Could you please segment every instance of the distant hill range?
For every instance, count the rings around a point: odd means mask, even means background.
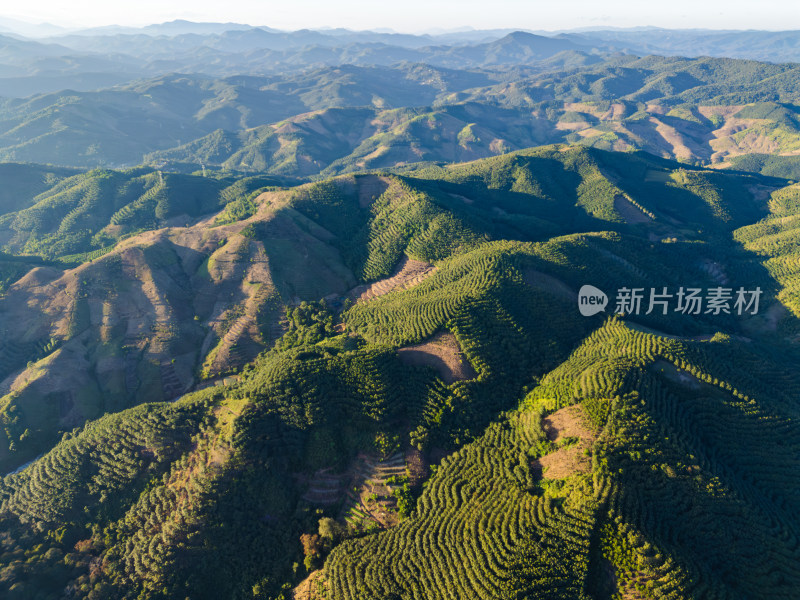
[[[87,90],[172,72],[197,73],[218,77],[235,74],[265,75],[295,72],[318,67],[350,64],[391,66],[400,62],[421,62],[435,66],[464,69],[498,66],[532,65],[566,51],[606,56],[612,54],[727,57],[774,62],[790,62],[800,60],[800,32],[685,30],[647,28],[559,32],[528,32],[509,30],[476,30],[420,35],[339,29],[286,31],[233,23],[199,23],[176,21],[138,28],[111,26],[69,32],[47,24],[35,26],[3,18],[0,22],[0,96],[24,97],[32,94],[65,89]]]
[[[723,58],[607,57],[559,48],[570,43],[516,32],[489,44],[437,49],[440,62],[458,63],[460,57],[491,66],[460,68],[406,61],[393,66],[340,65],[278,75],[238,75],[219,78],[195,74],[169,74],[95,91],[64,91],[0,101],[0,160],[78,167],[127,167],[146,163],[168,171],[189,172],[206,167],[293,177],[325,176],[367,169],[395,167],[422,162],[442,163],[477,159],[542,144],[572,143],[612,150],[639,150],[688,163],[753,169],[761,161],[741,163],[737,158],[755,153],[773,156],[769,168],[789,178],[800,179],[795,157],[800,151],[800,66]],[[502,61],[523,61],[527,64],[501,66]]]
[[[796,33],[635,30],[563,32],[470,31],[425,35],[339,30],[283,32],[265,27],[179,21],[137,29],[109,28],[71,32],[0,20],[0,106],[0,599],[166,600],[171,599],[443,600],[796,599],[800,588],[800,249],[800,68]]]

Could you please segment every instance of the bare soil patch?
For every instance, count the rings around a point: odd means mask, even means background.
[[[319,594],[317,593],[318,581],[323,577],[323,570],[321,569],[313,572],[305,579],[293,590],[292,595],[293,600],[316,600],[320,598]]]
[[[661,115],[665,115],[669,112],[669,108],[659,104],[651,103],[646,105],[646,112],[653,114]]]
[[[745,106],[743,105],[710,105],[708,106],[698,106],[697,108],[699,113],[705,117],[710,118],[714,115],[719,115],[724,118],[728,118],[737,113]]]
[[[372,205],[374,201],[382,195],[388,188],[390,184],[390,180],[385,177],[370,175],[357,177],[359,205],[364,209]],[[367,159],[374,158],[386,151],[380,148],[364,158]]]
[[[672,154],[678,159],[688,160],[694,158],[695,154],[687,144],[688,140],[675,128],[658,119],[651,117],[650,121],[654,126],[656,131],[672,149]]]
[[[693,390],[699,390],[702,386],[702,382],[694,376],[684,370],[680,369],[673,364],[663,359],[659,359],[653,363],[653,368],[658,372],[662,374],[672,381]]]
[[[709,140],[709,145],[713,152],[711,161],[718,162],[728,157],[755,152],[762,152],[772,154],[778,152],[778,143],[757,130],[745,131],[761,123],[765,120],[741,118],[733,116],[741,110],[742,106],[728,106],[726,107],[699,107],[699,112],[704,116],[709,117],[715,114],[723,117],[724,121],[719,128],[712,132],[713,138]],[[741,131],[746,133],[740,135]]]
[[[560,121],[555,124],[555,129],[562,131],[569,131],[578,132],[584,135],[586,135],[581,132],[585,131],[589,124],[588,122],[584,121],[580,121],[568,122]]]
[[[764,185],[751,185],[746,188],[752,195],[754,200],[758,206],[767,208],[771,193],[778,188]]]
[[[775,302],[764,310],[762,306],[757,315],[751,316],[743,323],[744,328],[746,332],[755,334],[766,332],[773,332],[777,331],[779,322],[792,313],[780,302]]]
[[[358,302],[365,302],[399,289],[407,289],[417,285],[436,271],[436,267],[427,262],[419,261],[404,257],[399,264],[395,273],[391,277],[377,281],[371,284],[358,286],[348,293],[348,297]]]
[[[570,438],[578,438],[572,443],[531,462],[531,467],[534,472],[548,479],[563,479],[577,473],[588,473],[591,469],[591,459],[587,452],[591,448],[596,436],[580,405],[573,405],[559,410],[546,417],[543,421],[543,428],[549,440],[556,443],[563,442]]]
[[[577,134],[584,138],[603,135],[605,132],[593,127],[589,127],[584,129],[577,131]]]
[[[462,351],[455,337],[449,333],[438,333],[428,341],[418,345],[398,349],[398,356],[404,364],[416,366],[427,366],[435,368],[443,380],[448,384],[460,380],[474,379],[477,374]]]
[[[647,169],[644,181],[647,182],[655,182],[666,183],[670,181],[670,176],[669,172],[665,171],[660,171],[652,169]]]
[[[721,285],[728,285],[729,280],[722,265],[719,263],[708,259],[704,259],[701,264],[701,268],[708,274],[718,283]]]
[[[611,105],[609,113],[607,113],[602,117],[605,119],[619,119],[623,118],[626,110],[624,105],[620,103],[615,103]]]
[[[581,406],[579,405],[572,405],[559,410],[544,418],[543,423],[543,428],[548,437],[552,441],[557,442],[561,439],[569,437],[577,437],[588,440],[594,438],[594,434]]]
[[[777,330],[778,322],[787,316],[789,312],[781,303],[775,303],[766,311],[765,316],[766,323],[769,331],[773,331]]]
[[[406,466],[409,479],[409,483],[412,488],[420,486],[429,476],[430,470],[428,462],[422,452],[411,446],[406,452],[405,455]]]
[[[334,474],[330,468],[318,470],[311,479],[307,490],[303,497],[304,500],[312,504],[325,506],[338,504],[344,496],[345,491],[344,487],[347,479],[347,474]]]
[[[653,220],[640,209],[623,196],[619,194],[615,196],[614,203],[615,210],[622,216],[626,223],[633,224],[649,223]]]
[[[350,480],[347,486],[345,500],[338,519],[355,529],[361,529],[371,521],[383,528],[391,528],[400,522],[396,511],[397,505],[393,492],[398,483],[389,483],[390,478],[407,476],[405,456],[402,452],[396,452],[387,458],[372,454],[359,454],[350,471]]]
[[[465,203],[465,204],[470,205],[474,204],[474,200],[466,197],[462,195],[454,193],[448,193],[448,195]]]

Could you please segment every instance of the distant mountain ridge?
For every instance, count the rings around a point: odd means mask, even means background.
[[[434,32],[417,36],[384,31],[304,30],[288,32],[236,24],[177,21],[141,28],[101,28],[33,41],[13,33],[0,38],[0,597],[11,600],[706,600],[798,600],[800,569],[800,77],[794,32],[671,31],[648,28],[547,33],[506,30]],[[768,57],[671,56],[696,52]]]
[[[61,82],[72,76],[75,90],[89,90],[111,84],[173,72],[198,73],[213,76],[287,74],[311,68],[349,64],[390,66],[402,61],[417,62],[460,69],[522,65],[531,66],[566,50],[601,56],[617,54],[730,57],[775,62],[800,61],[800,32],[669,30],[655,28],[612,30],[584,30],[553,33],[506,30],[477,30],[421,35],[340,29],[283,31],[264,26],[258,27],[234,23],[199,23],[176,21],[139,28],[113,26],[73,31],[27,41],[15,34],[0,44],[0,96],[25,97],[33,93],[62,90]]]
[[[791,156],[800,151],[800,66],[718,58],[693,59],[618,55],[607,58],[573,50],[562,50],[544,59],[531,58],[528,65],[460,69],[405,62],[391,67],[353,65],[327,66],[285,75],[212,77],[188,74],[170,74],[94,92],[69,91],[0,101],[0,160],[84,167],[127,167],[145,162],[169,170],[197,170],[203,165],[248,172],[261,171],[283,176],[308,177],[426,162],[449,162],[475,159],[542,144],[572,143],[614,150],[636,149],[692,163],[726,166],[729,158],[755,153]],[[522,32],[488,44],[460,48],[459,52],[477,52],[483,62],[533,55],[542,40]],[[562,42],[546,38],[545,55],[562,47]],[[442,63],[454,58],[456,50],[441,50]]]

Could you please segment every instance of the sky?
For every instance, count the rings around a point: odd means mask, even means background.
[[[419,32],[434,29],[452,29],[471,27],[478,29],[513,28],[536,30],[556,30],[590,27],[617,27],[656,26],[668,28],[753,29],[783,30],[800,28],[800,3],[795,0],[674,0],[667,2],[644,0],[407,0],[389,3],[378,0],[257,0],[137,0],[133,3],[104,0],[26,0],[0,9],[0,16],[37,23],[42,22],[73,28],[102,26],[112,24],[138,26],[178,19],[197,21],[234,22],[292,30],[304,28],[341,27],[352,29],[390,28],[402,32]]]

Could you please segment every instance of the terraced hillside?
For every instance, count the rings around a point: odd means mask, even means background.
[[[331,553],[318,584],[323,593],[312,597],[492,598],[668,598],[751,597],[792,598],[798,585],[794,486],[799,473],[792,452],[800,443],[795,398],[800,380],[797,372],[779,377],[759,359],[765,348],[725,339],[709,342],[686,342],[635,332],[613,319],[590,336],[563,364],[542,379],[516,411],[505,414],[479,438],[443,461],[417,502],[415,515],[389,531],[345,542]],[[568,406],[580,410],[599,435],[583,449],[591,467],[575,465],[554,475],[535,466],[579,443],[569,439],[552,441],[545,427]],[[689,383],[679,380],[674,373],[687,373]],[[721,357],[736,357],[732,365]]]
[[[791,598],[798,586],[796,530],[798,327],[792,297],[790,226],[796,213],[795,187],[778,178],[692,167],[639,153],[618,154],[578,147],[548,146],[470,163],[416,168],[403,174],[354,175],[257,193],[245,186],[220,206],[219,180],[209,178],[216,206],[189,222],[156,227],[118,240],[101,256],[71,258],[73,266],[41,257],[9,257],[24,273],[10,275],[0,305],[2,339],[2,464],[8,474],[0,483],[0,595],[12,598],[289,598],[293,593],[318,598],[761,598]],[[645,310],[612,317],[615,290],[626,287],[762,288],[758,314]],[[576,305],[577,291],[587,282],[609,292],[607,314],[582,317]]]
[[[299,297],[310,300],[332,292],[345,293],[356,281],[323,234],[321,239],[306,231],[302,218],[276,209],[268,203],[286,204],[280,193],[262,200],[258,214],[235,223],[213,227],[213,214],[191,226],[160,229],[130,237],[101,256],[70,269],[26,263],[29,272],[7,288],[2,307],[3,337],[2,389],[7,410],[20,410],[19,433],[6,432],[16,440],[28,429],[29,452],[60,429],[70,428],[90,417],[145,401],[175,399],[202,378],[213,377],[241,367],[281,336],[284,307]],[[286,254],[301,260],[309,271],[297,270]],[[4,450],[3,460],[11,456]]]
[[[607,281],[622,283],[646,279],[655,266],[686,275],[681,256],[691,257],[693,279],[714,281],[720,270],[752,274],[753,267],[739,251],[719,249],[731,227],[754,222],[770,210],[763,198],[780,180],[688,169],[642,156],[615,157],[607,153],[555,147],[459,166],[416,171],[413,177],[354,176],[255,195],[258,177],[230,183],[188,175],[183,179],[207,196],[212,207],[227,199],[221,214],[197,214],[188,226],[171,226],[127,237],[97,252],[58,258],[61,264],[28,257],[3,259],[8,278],[0,318],[3,329],[1,386],[7,414],[18,411],[6,431],[9,450],[0,450],[0,458],[12,466],[38,454],[56,432],[82,423],[84,419],[141,402],[176,398],[205,378],[214,378],[240,368],[281,335],[286,324],[284,307],[325,297],[340,307],[363,296],[343,319],[347,327],[377,341],[410,345],[434,334],[471,295],[457,271],[487,272],[486,264],[465,254],[492,239],[540,240],[575,231],[615,231],[565,239],[569,255],[555,278],[530,264],[521,276],[537,289],[560,289],[563,302],[582,284],[581,276],[567,265],[603,261]],[[57,187],[4,218],[29,240],[42,239],[36,224],[25,230],[18,223],[53,221],[53,213],[74,206],[75,226],[64,221],[54,236],[69,240],[90,217],[100,227],[106,217],[92,208],[103,196],[150,180],[166,202],[184,188],[159,183],[159,173],[98,173],[64,179]],[[632,222],[618,200],[622,197],[653,217]],[[480,369],[463,346],[452,356],[466,366],[463,378]],[[409,315],[399,332],[381,314],[387,311]],[[487,265],[504,264],[501,243]],[[491,279],[467,284],[490,290],[497,284]],[[678,241],[667,247],[673,256],[665,262],[660,245]],[[450,276],[438,266],[451,255]],[[159,225],[143,216],[134,226]],[[703,236],[715,242],[693,249]],[[85,261],[65,270],[65,261]],[[70,198],[66,208],[54,198]],[[74,249],[91,249],[80,241]]]

